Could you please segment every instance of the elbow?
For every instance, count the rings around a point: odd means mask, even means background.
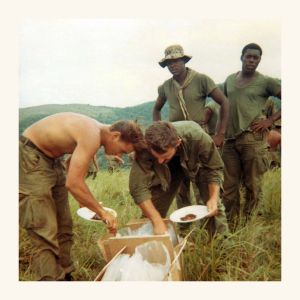
[[[75,186],[76,186],[75,183],[75,181],[71,179],[67,179],[66,182],[65,187],[66,185],[67,190],[71,192],[73,191]]]

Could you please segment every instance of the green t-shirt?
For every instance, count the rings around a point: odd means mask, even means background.
[[[175,155],[180,155],[180,164],[187,176],[194,180],[201,168],[201,178],[204,178],[208,184],[213,182],[222,185],[223,179],[223,162],[213,141],[209,135],[205,133],[203,129],[196,123],[192,121],[180,121],[173,123],[177,131],[178,135],[182,140],[182,141]],[[151,190],[153,187],[160,186],[163,190],[167,190],[170,185],[171,175],[167,164],[159,164],[155,158],[148,152],[144,152],[139,156],[140,158],[134,161],[130,172],[129,183],[130,192],[135,202],[138,204],[146,200],[151,199]]]
[[[218,120],[220,109],[220,105],[209,97],[207,97],[205,107],[211,110],[211,116],[207,124],[208,131],[209,135],[214,135],[215,133],[216,125]]]
[[[225,82],[225,86],[224,86],[226,95],[230,103],[230,110],[228,124],[226,134],[226,139],[234,138],[236,137],[245,131],[250,130],[250,124],[256,119],[265,118],[265,104],[269,96],[276,96],[281,90],[281,86],[279,81],[273,78],[263,75],[256,71],[256,74],[252,81],[240,88],[236,86],[236,80],[237,72],[228,76]]]
[[[195,76],[187,87],[183,91],[183,95],[186,105],[187,110],[191,119],[199,124],[202,119],[204,110],[205,102],[206,97],[216,88],[216,85],[212,79],[206,75],[196,72]],[[184,120],[184,116],[180,107],[179,101],[176,94],[176,90],[174,86],[174,81],[173,77],[168,80],[158,87],[158,93],[160,97],[164,100],[168,101],[169,105],[169,120],[171,122]],[[188,72],[191,69],[187,68]]]

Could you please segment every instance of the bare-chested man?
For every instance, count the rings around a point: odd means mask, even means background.
[[[106,154],[120,156],[125,153],[129,153],[143,146],[143,135],[139,126],[134,121],[119,121],[111,125],[106,125],[86,116],[73,113],[58,113],[45,118],[35,123],[26,129],[20,139],[19,148],[20,161],[19,174],[19,208],[20,226],[26,229],[28,233],[34,248],[33,270],[37,280],[67,280],[71,278],[70,273],[75,270],[70,255],[70,251],[72,243],[72,221],[68,201],[67,193],[68,189],[81,206],[87,207],[99,215],[111,232],[115,232],[117,225],[116,218],[107,212],[103,208],[91,193],[84,180],[88,169],[89,163],[101,146],[105,149]],[[66,178],[60,158],[65,154],[72,154]]]

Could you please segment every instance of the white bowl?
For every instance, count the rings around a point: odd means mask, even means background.
[[[99,222],[103,223],[103,221],[102,220],[92,219],[95,215],[95,212],[94,212],[86,207],[82,207],[77,210],[78,217],[79,216],[86,220],[94,222]],[[103,209],[111,214],[115,217],[117,217],[117,212],[111,208],[103,207]]]
[[[207,207],[203,205],[193,205],[191,206],[187,206],[177,210],[173,212],[170,216],[170,220],[176,223],[187,223],[196,221],[203,218],[207,216],[209,212],[208,211]],[[184,217],[189,214],[192,214],[196,216],[194,219],[183,221],[185,220],[181,220],[182,217]]]

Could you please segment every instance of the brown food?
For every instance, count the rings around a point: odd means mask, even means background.
[[[97,220],[101,220],[101,219],[98,214],[96,214],[90,219]]]
[[[185,221],[192,220],[196,218],[196,215],[192,214],[188,214],[185,216],[180,218],[180,220]]]

